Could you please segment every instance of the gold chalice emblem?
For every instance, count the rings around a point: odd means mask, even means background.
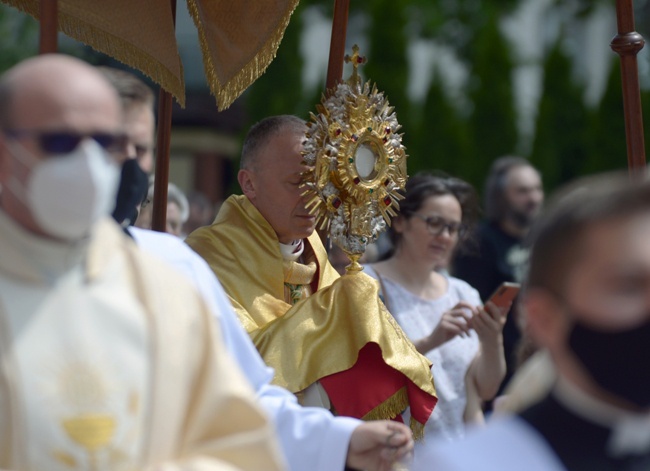
[[[114,434],[116,426],[115,420],[111,416],[102,414],[84,414],[79,416],[63,420],[62,423],[64,429],[70,438],[85,449],[89,456],[90,462],[90,469],[97,469],[97,452],[111,443]]]

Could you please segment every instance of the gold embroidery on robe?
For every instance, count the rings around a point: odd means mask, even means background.
[[[321,378],[350,368],[355,364],[359,350],[370,341],[380,346],[385,363],[401,372],[425,392],[436,396],[428,360],[419,354],[383,306],[378,296],[378,282],[362,273],[341,278],[327,260],[327,254],[316,232],[305,240],[307,250],[313,251],[315,261],[317,292],[293,305],[285,302],[284,263],[274,230],[245,196],[230,196],[223,204],[214,224],[197,229],[185,241],[207,261],[225,288],[241,321],[267,364],[275,369],[274,383],[284,387],[295,393],[304,389]]]

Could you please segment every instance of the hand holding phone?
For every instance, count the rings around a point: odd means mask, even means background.
[[[499,308],[509,310],[511,305],[518,293],[520,289],[520,285],[517,283],[507,282],[503,282],[495,291],[488,300],[488,302],[492,302],[494,304]]]
[[[506,321],[506,317],[514,300],[520,290],[520,285],[516,283],[503,282],[495,291],[487,301],[485,306],[479,310],[478,314],[474,315],[471,320],[470,324],[477,334],[481,343],[496,342],[502,334],[502,331]],[[492,306],[487,304],[492,302]]]

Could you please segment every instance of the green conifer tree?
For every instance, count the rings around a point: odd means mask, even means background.
[[[457,110],[451,103],[439,78],[435,73],[422,111],[422,117],[415,128],[414,145],[415,150],[406,149],[411,153],[416,151],[420,153],[419,159],[412,159],[412,164],[409,168],[409,172],[413,174],[421,170],[441,170],[451,175],[464,178],[471,172],[470,165],[471,148],[469,144],[467,124],[465,120],[461,119]]]
[[[621,73],[619,60],[612,61],[606,90],[599,104],[593,112],[592,123],[588,139],[590,145],[583,172],[586,174],[624,168],[627,166],[625,124],[623,106]]]
[[[544,79],[531,160],[542,173],[546,188],[553,188],[580,175],[585,164],[588,151],[588,139],[589,121],[583,98],[583,88],[577,84],[572,74],[570,60],[562,50],[559,40],[549,53],[544,66]]]
[[[302,10],[300,4],[294,13],[285,33],[276,57],[262,76],[250,86],[246,93],[247,121],[244,126],[246,130],[254,123],[266,117],[281,114],[294,114],[306,119],[308,114],[303,98],[302,72],[303,64],[299,50],[299,40],[301,29],[303,25],[299,18]]]
[[[394,0],[374,0],[365,4],[370,23],[368,33],[370,44],[370,51],[360,51],[362,55],[367,56],[368,60],[367,64],[361,68],[360,73],[365,79],[377,84],[377,88],[384,92],[391,106],[395,108],[398,120],[402,127],[400,132],[404,133],[403,142],[408,150],[409,158],[407,166],[412,174],[411,169],[420,166],[417,162],[421,157],[420,149],[416,149],[414,145],[415,123],[411,116],[410,102],[407,97],[406,90],[408,81],[407,44],[407,37],[406,33],[407,17],[404,5],[400,6],[395,4]]]
[[[472,149],[470,159],[471,165],[466,166],[468,174],[464,177],[477,186],[482,184],[491,162],[497,157],[512,153],[516,147],[518,137],[517,133],[512,82],[511,78],[513,66],[509,47],[499,28],[497,13],[493,12],[486,18],[485,23],[477,33],[470,55],[471,73],[469,97],[473,105],[473,110],[469,118],[470,142]]]

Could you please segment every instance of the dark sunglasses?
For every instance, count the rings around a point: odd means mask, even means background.
[[[41,151],[48,154],[64,154],[74,151],[81,141],[87,138],[91,138],[99,144],[102,148],[111,153],[124,152],[126,144],[126,136],[119,134],[103,133],[81,134],[72,132],[60,131],[43,131],[23,129],[5,129],[4,133],[13,138],[29,138],[34,140],[38,145]]]

